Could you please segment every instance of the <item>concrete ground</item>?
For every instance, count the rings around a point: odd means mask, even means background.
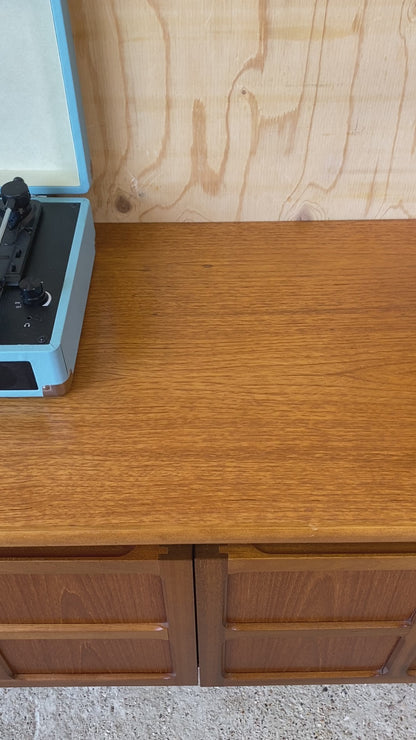
[[[109,739],[140,740],[336,740],[343,738],[358,740],[416,740],[416,685],[405,685],[226,688],[126,687],[48,689],[0,689],[0,740],[105,740]]]

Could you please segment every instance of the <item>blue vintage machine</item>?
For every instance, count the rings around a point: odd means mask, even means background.
[[[0,213],[0,396],[61,396],[69,390],[74,370],[94,259],[94,228],[90,204],[87,199],[72,196],[88,192],[90,182],[89,158],[73,49],[68,11],[65,0],[21,0],[17,3],[0,0],[0,16],[2,20],[2,59],[3,77],[0,93],[0,178],[1,188]]]

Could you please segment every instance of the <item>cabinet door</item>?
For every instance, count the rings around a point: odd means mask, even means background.
[[[0,550],[0,686],[20,685],[185,684],[197,684],[197,671],[194,606],[192,547],[127,547],[123,548],[59,548],[39,550]]]
[[[325,547],[270,546],[201,546],[196,549],[196,585],[201,685],[231,685],[277,683],[362,682],[414,681],[416,661],[416,553],[400,551],[382,552],[361,552],[357,545],[326,551]]]

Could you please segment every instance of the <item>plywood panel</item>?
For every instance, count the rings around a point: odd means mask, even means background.
[[[416,113],[416,3],[412,0],[252,0],[124,0],[69,0],[94,170],[94,182],[91,197],[97,221],[266,220],[416,217]]]

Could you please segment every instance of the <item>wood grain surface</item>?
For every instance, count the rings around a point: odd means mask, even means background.
[[[218,221],[404,218],[416,216],[415,146],[416,54],[416,2],[410,0],[250,0],[69,0],[95,179],[90,196],[97,221]]]
[[[416,535],[416,423],[416,254],[413,222],[400,221],[237,224],[98,225],[97,254],[72,391],[61,399],[1,399],[2,446],[0,488],[0,545],[23,545],[269,542],[415,541]]]

